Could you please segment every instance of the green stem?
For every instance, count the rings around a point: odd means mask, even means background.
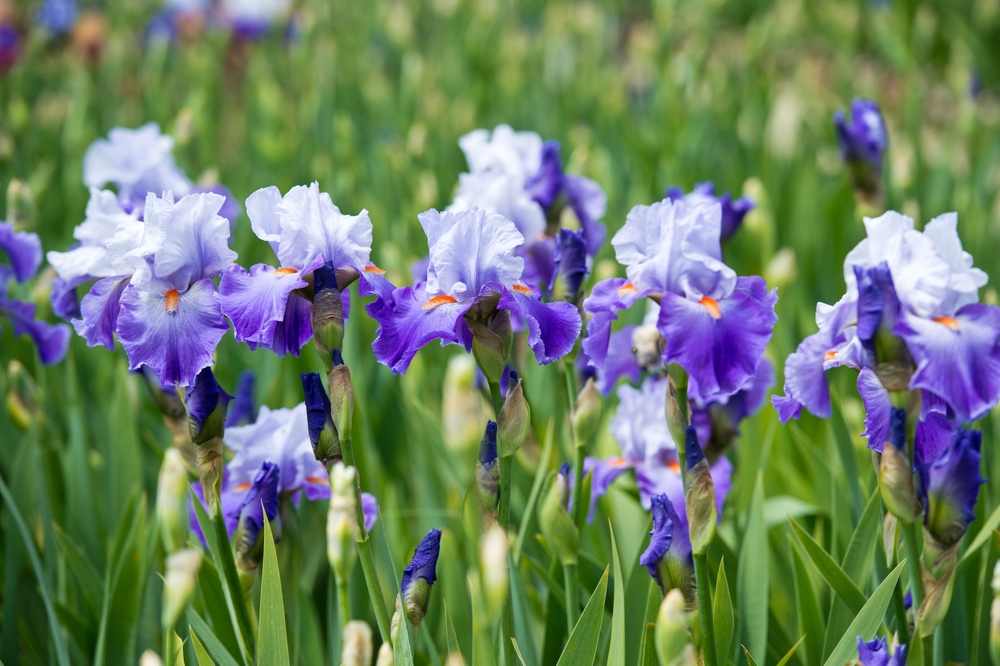
[[[342,629],[351,619],[349,608],[348,589],[346,580],[342,580],[337,576],[337,586],[338,608],[340,616],[340,625]]]
[[[375,614],[378,627],[383,640],[391,642],[390,631],[390,619],[385,605],[375,564],[371,541],[368,536],[365,526],[360,487],[360,473],[355,464],[352,438],[343,436],[340,441],[344,464],[355,468],[355,494],[356,516],[358,527],[358,534],[357,543],[359,556],[366,584]],[[341,583],[338,579],[338,588]]]
[[[245,596],[241,594],[240,577],[231,550],[231,544],[221,509],[217,510],[211,520],[220,549],[229,549],[230,553],[223,553],[221,557],[225,582],[229,588],[231,599],[239,630],[242,635],[244,651],[248,657],[253,655],[256,642],[256,631]]]
[[[714,632],[714,626],[708,566],[707,554],[703,553],[694,555],[694,566],[695,570],[699,620],[701,628],[702,654],[704,661],[704,666],[717,666],[718,662],[716,651]]]
[[[942,626],[939,626],[935,628],[933,635],[933,660],[934,666],[944,666],[945,662],[944,655],[944,643]]]
[[[164,641],[163,658],[165,666],[174,666],[176,663],[176,656],[174,651],[173,638],[174,631],[173,627],[165,625],[163,628],[164,632]]]
[[[497,518],[499,526],[507,533],[509,527],[513,465],[513,456],[499,456],[500,473],[499,486],[499,504]],[[512,600],[509,586],[501,615],[501,634],[503,659],[505,666],[514,666],[516,662],[516,656],[512,644],[512,639],[514,635]],[[498,383],[491,382],[489,386],[495,417],[498,422],[503,404],[503,400]],[[503,449],[498,436],[498,451]]]
[[[919,618],[919,610],[924,597],[924,592],[921,574],[920,548],[918,544],[918,535],[916,523],[903,524],[904,536],[904,544],[907,560],[907,566],[910,576],[912,596],[912,606],[915,618]],[[914,636],[919,635],[918,629],[915,625]]]
[[[567,633],[571,634],[577,622],[579,615],[579,604],[577,590],[577,565],[564,563],[563,566],[567,628]]]

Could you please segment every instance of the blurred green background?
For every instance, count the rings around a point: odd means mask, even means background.
[[[83,152],[111,128],[155,121],[177,140],[174,156],[194,180],[227,185],[241,202],[259,187],[318,183],[345,213],[367,208],[374,225],[373,259],[397,283],[409,283],[409,263],[427,253],[417,213],[446,206],[465,164],[456,139],[469,130],[504,123],[560,141],[567,171],[593,177],[608,194],[608,239],[622,224],[629,207],[660,200],[666,187],[713,180],[719,189],[752,196],[759,204],[725,254],[739,274],[762,274],[779,289],[779,323],[768,354],[778,369],[800,339],[811,332],[816,301],[834,302],[843,292],[842,257],[865,235],[857,206],[839,156],[831,116],[857,96],[880,104],[889,129],[885,203],[922,223],[943,212],[959,211],[959,233],[979,268],[1000,276],[997,213],[1000,178],[1000,1],[815,2],[752,0],[573,2],[446,0],[378,2],[296,1],[296,36],[289,41],[280,27],[259,42],[239,42],[215,28],[168,43],[146,43],[145,28],[156,6],[129,0],[85,7],[102,17],[88,37],[51,40],[29,31],[21,63],[0,78],[0,212],[12,178],[29,183],[35,203],[34,227],[47,250],[66,250],[89,196],[81,181]],[[148,571],[110,577],[121,525],[133,525],[129,501],[154,496],[156,475],[170,436],[121,350],[90,349],[75,336],[66,363],[43,369],[29,344],[5,326],[0,338],[0,387],[8,399],[23,399],[32,418],[26,432],[0,411],[0,467],[37,546],[77,662],[87,663],[102,635],[109,663],[133,663],[142,648],[159,646],[159,553]],[[436,663],[447,647],[445,604],[467,659],[472,652],[466,572],[476,567],[476,548],[464,538],[460,510],[475,464],[475,446],[442,436],[446,424],[462,417],[443,396],[447,360],[462,352],[430,345],[402,378],[375,363],[370,347],[375,328],[355,297],[345,351],[358,394],[355,439],[364,487],[379,496],[383,516],[375,537],[386,582],[400,571],[427,528],[444,528],[443,569],[418,645],[420,659]],[[812,418],[781,429],[770,406],[746,423],[736,450],[737,472],[715,561],[723,556],[738,598],[762,581],[770,591],[769,612],[737,617],[738,637],[771,664],[799,639],[786,515],[795,515],[831,552],[842,554],[875,480],[861,434],[862,412],[848,372],[836,376],[841,405],[832,425]],[[329,633],[323,507],[305,504],[279,547],[294,653],[302,664],[313,650],[337,649]],[[0,661],[47,664],[51,647],[38,582],[8,506],[2,505]],[[519,458],[513,516],[521,521],[546,436],[556,441],[550,468],[569,455],[563,444],[564,387],[557,368],[534,369],[530,351],[519,349],[536,431]],[[302,400],[298,374],[321,366],[310,349],[298,360],[248,350],[228,336],[219,347],[217,375],[230,392],[243,369],[258,373],[257,400],[274,408]],[[945,626],[970,638],[951,657],[985,665],[985,590],[996,544],[968,566]],[[617,482],[604,507],[615,531],[630,587],[644,600],[649,578],[635,563],[650,525],[627,482]],[[586,587],[591,590],[611,557],[605,516],[584,534]],[[274,259],[241,217],[231,242],[244,266]],[[995,506],[1000,484],[990,418],[984,454],[990,474],[977,514]],[[81,565],[109,584],[112,607],[92,606],[79,582]],[[767,542],[749,545],[740,536],[760,508],[769,529]],[[628,619],[630,663],[634,663],[645,607]],[[539,628],[521,617],[534,634],[531,663],[549,663]],[[608,245],[595,267],[596,278],[619,273]],[[538,616],[545,596],[529,588],[525,603]],[[48,312],[45,277],[31,294]],[[853,451],[854,470],[837,456],[838,445]],[[525,550],[545,563],[544,551],[531,539]],[[605,434],[598,451],[611,455],[616,447]],[[816,579],[817,594],[825,605],[830,592]],[[18,8],[28,27],[34,4]],[[526,581],[542,576],[526,563]],[[135,622],[100,622],[106,614]],[[366,607],[362,586],[353,607]]]

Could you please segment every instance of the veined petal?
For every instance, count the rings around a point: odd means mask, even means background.
[[[0,294],[0,315],[4,316],[12,322],[15,335],[28,335],[33,341],[38,350],[39,356],[43,364],[49,365],[59,362],[65,356],[70,335],[69,327],[63,324],[50,325],[35,318],[35,305],[13,299],[7,299],[5,295]]]
[[[777,298],[775,289],[768,293],[764,279],[755,276],[739,278],[731,295],[718,301],[704,298],[699,303],[670,292],[663,295],[658,327],[666,340],[664,359],[667,363],[676,362],[687,370],[690,377],[689,394],[693,400],[703,403],[724,398],[741,389],[754,374],[777,320],[774,309]]]
[[[388,298],[379,298],[366,306],[367,313],[379,323],[378,335],[372,346],[377,360],[397,374],[404,374],[419,348],[436,339],[440,339],[443,345],[460,341],[455,328],[461,324],[460,319],[472,305],[473,301],[459,302],[448,296],[430,296],[423,284],[395,289]]]
[[[107,248],[103,246],[91,245],[82,245],[64,252],[51,251],[45,254],[48,262],[62,279],[69,280],[89,277],[93,278],[106,277],[115,274],[108,256]]]
[[[281,221],[281,228],[278,257],[283,266],[302,268],[322,257],[322,262],[332,264],[334,268],[354,268],[361,272],[369,261],[372,241],[372,226],[367,210],[363,210],[357,215],[344,215],[334,203],[328,194],[319,190],[318,182],[307,186],[296,186],[286,194],[276,209]]]
[[[116,331],[120,308],[120,302],[123,291],[128,285],[130,275],[121,275],[101,279],[94,283],[90,291],[81,301],[81,318],[72,321],[77,334],[84,338],[91,347],[99,345],[114,350],[114,336]]]
[[[34,276],[40,266],[42,258],[42,249],[40,240],[37,234],[26,232],[15,231],[12,222],[0,222],[0,247],[7,255],[13,268],[14,274],[18,282],[24,282]]]
[[[892,407],[888,390],[883,385],[874,371],[868,368],[864,368],[860,371],[857,382],[857,387],[865,408],[866,415],[865,420],[866,430],[861,434],[868,439],[868,448],[881,452],[883,447],[889,436],[890,422],[890,415]]]
[[[276,207],[281,203],[282,197],[277,187],[271,186],[256,191],[247,198],[246,203],[247,214],[251,223],[251,229],[257,237],[269,243],[277,255],[281,232],[281,222]]]
[[[206,278],[194,283],[186,292],[161,294],[143,291],[130,284],[123,292],[117,330],[118,336],[129,357],[130,369],[134,370],[143,365],[149,366],[164,383],[173,383],[184,386],[191,384],[200,370],[212,364],[215,348],[229,327],[216,302],[214,283]]]
[[[906,313],[901,317],[894,330],[903,339],[918,366],[910,382],[911,388],[925,389],[943,398],[954,412],[959,422],[969,422],[983,417],[1000,399],[1000,308],[981,304],[970,304],[958,311],[955,316],[931,320]]]
[[[218,299],[222,313],[232,321],[236,340],[248,343],[253,350],[259,344],[271,348],[277,324],[283,321],[290,294],[296,290],[306,287],[307,283],[299,272],[292,269],[282,270],[263,264],[254,264],[249,273],[239,265],[234,264],[224,272],[220,281]]]
[[[532,348],[539,363],[544,364],[557,360],[572,350],[579,335],[582,325],[578,309],[572,303],[560,302],[544,303],[533,294],[522,293],[516,284],[513,290],[503,290],[497,307],[519,315],[526,323],[529,331],[528,344]]]
[[[611,278],[595,283],[590,295],[583,303],[584,310],[592,315],[587,324],[587,331],[580,348],[588,355],[590,365],[601,368],[607,360],[612,322],[617,319],[617,312],[632,306],[638,298],[646,296],[647,292],[641,291],[625,278]]]

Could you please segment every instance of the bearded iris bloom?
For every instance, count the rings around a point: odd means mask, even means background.
[[[475,209],[454,213],[431,210],[418,216],[428,238],[429,260],[426,281],[376,294],[376,300],[365,308],[380,326],[373,348],[377,359],[397,374],[404,374],[419,348],[438,338],[443,344],[460,343],[472,350],[473,326],[490,326],[508,314],[520,316],[528,330],[528,342],[540,363],[550,363],[571,351],[580,330],[580,317],[576,307],[568,303],[541,303],[539,291],[521,281],[525,261],[515,253],[525,240],[512,221],[499,215]]]
[[[934,461],[918,461],[924,507],[924,522],[926,533],[941,550],[951,548],[960,542],[970,524],[975,518],[974,508],[978,499],[980,486],[985,482],[980,472],[982,433],[974,430],[960,429],[955,432],[947,446]]]
[[[233,323],[236,339],[246,343],[253,349],[259,345],[267,347],[280,356],[288,354],[297,355],[313,334],[310,286],[314,281],[314,272],[322,269],[336,275],[332,287],[338,286],[345,319],[348,309],[346,285],[360,274],[364,278],[363,285],[372,284],[371,290],[380,289],[374,282],[383,281],[382,271],[369,263],[372,239],[372,224],[365,209],[355,216],[342,214],[327,194],[320,191],[317,182],[307,186],[295,186],[283,197],[275,186],[259,190],[246,199],[247,212],[254,234],[270,244],[280,263],[278,268],[265,264],[256,264],[248,271],[237,265],[231,267],[222,275],[219,300],[223,311]]]
[[[942,215],[928,223],[922,233],[915,230],[911,219],[891,210],[878,218],[865,218],[868,237],[852,250],[844,263],[847,292],[836,305],[817,305],[818,332],[806,338],[785,363],[785,395],[771,397],[783,423],[800,415],[803,407],[820,417],[830,417],[830,394],[824,370],[843,365],[858,371],[858,389],[866,408],[865,434],[870,448],[880,451],[889,434],[890,392],[921,391],[921,410],[916,431],[916,452],[925,460],[936,460],[957,425],[982,418],[1000,399],[1000,307],[978,303],[978,289],[986,283],[987,275],[972,265],[972,257],[961,248],[955,214]]]
[[[754,375],[777,319],[775,314],[776,290],[768,292],[762,277],[740,277],[721,261],[720,231],[722,208],[717,204],[663,201],[649,206],[635,206],[628,215],[625,225],[612,240],[618,261],[626,267],[627,278],[611,278],[597,283],[583,308],[592,315],[582,346],[592,365],[601,368],[608,356],[612,325],[620,310],[628,308],[645,296],[660,301],[656,327],[666,342],[661,356],[664,363],[678,363],[690,376],[688,395],[692,401],[703,404],[723,399],[742,389]]]
[[[680,187],[671,187],[666,190],[665,197],[671,201],[681,200],[690,205],[696,205],[700,203],[717,203],[721,208],[720,240],[724,243],[732,237],[740,227],[745,217],[756,205],[754,201],[748,197],[742,196],[738,199],[733,199],[728,192],[721,195],[715,195],[715,185],[711,182],[703,182],[698,184],[688,193],[684,193]]]
[[[861,666],[906,666],[906,645],[898,645],[891,655],[885,638],[875,638],[867,643],[860,635],[857,639],[858,655]]]
[[[878,105],[873,100],[855,99],[851,105],[851,120],[847,119],[843,111],[837,111],[834,115],[834,121],[840,153],[849,169],[854,187],[865,196],[877,196],[881,191],[881,181],[884,155],[888,145],[888,137],[884,121]]]
[[[0,221],[0,248],[7,257],[10,264],[0,264],[0,315],[12,323],[15,335],[29,335],[36,347],[43,364],[57,363],[66,355],[70,331],[66,325],[50,325],[37,319],[35,315],[35,305],[9,296],[10,281],[23,283],[35,276],[40,266],[42,255],[41,242],[35,233],[15,231],[13,223]]]

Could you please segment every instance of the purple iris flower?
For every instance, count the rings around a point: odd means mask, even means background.
[[[10,23],[0,22],[0,72],[5,72],[10,70],[18,61],[20,57],[23,45],[20,34],[16,26]]]
[[[249,553],[255,549],[259,534],[264,525],[265,516],[270,523],[278,519],[279,497],[279,485],[280,471],[279,466],[270,462],[264,462],[256,473],[239,507],[229,514],[229,519],[237,519],[237,524],[241,531],[240,542],[237,548],[238,552]],[[275,529],[275,533],[280,534],[280,530]]]
[[[42,248],[38,236],[33,233],[15,231],[12,223],[0,221],[0,250],[7,255],[10,264],[0,264],[0,315],[12,322],[15,335],[29,335],[36,347],[43,364],[55,364],[64,357],[67,349],[70,331],[66,325],[50,325],[37,319],[35,315],[36,305],[8,296],[11,279],[21,284],[30,279],[36,274],[41,263]]]
[[[460,175],[458,190],[449,211],[454,212],[478,207],[512,220],[527,242],[520,252],[528,259],[536,253],[535,243],[543,243],[552,225],[556,227],[563,207],[568,207],[574,213],[585,241],[587,256],[594,257],[603,243],[605,232],[601,219],[606,211],[606,197],[600,186],[590,179],[563,173],[558,142],[545,142],[534,132],[515,132],[509,125],[499,125],[491,132],[481,128],[460,137],[459,144],[467,159],[469,172]],[[537,251],[541,265],[540,274],[544,275],[546,254],[543,248]]]
[[[226,427],[245,425],[254,423],[256,419],[256,404],[254,400],[254,391],[256,379],[253,371],[247,370],[240,375],[234,397],[229,407],[226,423]]]
[[[670,187],[665,192],[666,198],[672,201],[682,200],[691,205],[705,202],[710,203],[718,203],[721,207],[721,227],[720,238],[721,242],[725,242],[731,238],[739,228],[746,214],[756,206],[755,202],[748,197],[744,196],[734,200],[728,192],[718,196],[714,195],[715,185],[711,182],[703,182],[696,185],[690,193],[685,194],[680,187]]]
[[[628,469],[634,469],[641,502],[644,508],[649,509],[653,495],[665,494],[670,498],[686,531],[687,527],[683,488],[677,447],[670,434],[664,409],[668,381],[664,378],[647,377],[639,389],[624,384],[618,388],[619,407],[609,426],[609,430],[621,449],[622,456],[605,460],[590,458],[585,459],[585,471],[593,474],[590,512],[587,520],[592,520],[597,498],[606,493],[611,483]],[[732,463],[724,456],[719,456],[710,469],[715,488],[717,507],[720,513],[731,485]]]
[[[142,211],[148,192],[158,195],[169,190],[178,199],[192,192],[195,186],[176,164],[172,154],[175,139],[162,133],[157,123],[148,123],[136,129],[113,128],[106,139],[97,139],[88,149],[84,157],[83,176],[84,184],[91,188],[101,188],[114,184],[125,212]]]
[[[840,152],[850,171],[855,188],[864,193],[871,195],[880,193],[883,160],[888,144],[888,137],[884,121],[878,105],[873,100],[855,99],[851,105],[851,118],[849,122],[844,113],[839,110],[834,114],[834,121]]]
[[[663,572],[665,567],[667,571],[680,569],[691,570],[693,565],[690,539],[686,528],[674,507],[673,501],[665,494],[658,494],[651,497],[651,507],[653,528],[650,532],[650,544],[640,557],[640,564],[646,568],[665,594],[673,585],[674,580],[664,580]]]
[[[363,293],[377,291],[384,272],[369,263],[372,239],[372,224],[365,209],[355,216],[342,214],[326,193],[320,191],[317,182],[307,186],[295,186],[283,197],[275,186],[258,190],[247,199],[246,208],[254,234],[270,244],[282,267],[278,268],[265,264],[256,264],[248,271],[238,265],[231,266],[222,276],[219,289],[219,300],[223,312],[233,323],[236,339],[246,343],[253,349],[261,344],[281,356],[288,354],[297,355],[312,336],[312,305],[305,291],[312,281],[313,272],[325,267],[331,274],[344,271],[353,271],[362,277]],[[345,301],[343,309],[346,318],[348,307]],[[346,302],[346,290],[340,294]]]
[[[974,508],[978,499],[980,486],[985,482],[980,473],[982,434],[975,430],[962,429],[955,431],[950,442],[933,462],[918,461],[918,470],[922,479],[921,492],[924,497],[925,512],[924,517],[927,531],[943,548],[950,548],[961,540],[970,524],[975,518]]]
[[[690,423],[696,428],[699,442],[702,446],[718,452],[723,451],[739,433],[739,423],[756,412],[765,404],[767,395],[775,380],[774,368],[768,358],[762,358],[755,373],[739,391],[721,401],[691,405]]]
[[[913,229],[913,220],[891,210],[878,218],[865,218],[868,237],[852,250],[844,263],[847,292],[836,305],[818,304],[816,320],[820,331],[804,339],[785,364],[785,395],[771,398],[783,422],[799,416],[803,407],[819,417],[830,417],[830,394],[824,370],[843,365],[858,371],[858,389],[866,408],[866,436],[872,449],[880,451],[889,431],[890,391],[921,390],[921,412],[916,434],[916,449],[926,461],[935,459],[957,425],[982,418],[1000,399],[1000,308],[978,303],[978,290],[987,280],[986,274],[972,266],[972,257],[963,250],[957,234],[957,215],[942,215],[928,223],[922,233]]]
[[[291,0],[221,0],[219,11],[222,22],[230,26],[235,34],[243,39],[256,40],[261,38],[268,33],[274,24],[287,17],[292,5]]]
[[[857,640],[859,659],[861,666],[904,666],[906,662],[906,645],[897,646],[894,653],[890,655],[889,649],[885,638],[875,638],[869,642],[865,642],[862,637],[858,635]]]
[[[217,194],[191,194],[176,202],[168,192],[163,198],[149,195],[145,206],[141,240],[121,258],[134,270],[134,274],[109,277],[98,281],[81,303],[83,319],[74,321],[75,328],[91,345],[102,344],[113,349],[112,334],[116,334],[128,354],[131,370],[147,364],[164,383],[189,385],[201,369],[211,365],[215,348],[228,328],[218,304],[213,278],[235,260],[237,254],[228,248],[229,222],[216,214],[225,201]]]
[[[436,569],[440,548],[441,530],[431,529],[415,550],[413,558],[403,571],[400,589],[405,599],[410,594],[418,580],[423,580],[429,585],[433,585],[436,581]]]
[[[35,22],[50,34],[54,36],[61,36],[66,34],[74,27],[77,17],[77,8],[75,0],[45,0],[35,15]]]
[[[593,365],[600,367],[607,359],[612,323],[621,311],[645,296],[660,300],[657,328],[666,341],[662,356],[664,363],[678,363],[689,374],[689,397],[697,404],[720,400],[742,389],[755,372],[777,319],[775,314],[776,290],[768,292],[762,277],[740,277],[722,262],[720,241],[721,207],[717,204],[662,201],[649,206],[635,206],[629,214],[625,224],[612,241],[618,261],[626,266],[628,279],[612,278],[597,283],[583,308],[592,314],[582,346]]]
[[[515,252],[525,239],[511,221],[499,215],[474,209],[455,213],[430,210],[418,216],[430,243],[427,281],[377,294],[376,300],[365,308],[380,325],[378,336],[373,345],[377,360],[399,374],[404,373],[418,350],[432,340],[440,339],[442,344],[463,343],[468,351],[472,344],[472,333],[464,316],[475,307],[477,317],[484,320],[494,317],[499,309],[523,320],[528,330],[528,342],[540,363],[548,363],[560,358],[572,349],[581,327],[580,317],[576,307],[569,303],[543,303],[536,289],[521,282],[525,261]]]

